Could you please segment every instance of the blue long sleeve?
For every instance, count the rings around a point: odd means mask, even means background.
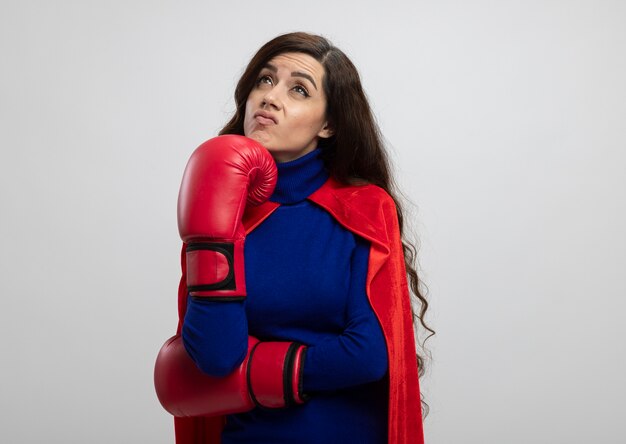
[[[188,297],[187,310],[182,329],[182,335],[183,343],[188,353],[203,372],[209,375],[219,377],[227,375],[240,365],[247,353],[248,326],[243,302],[215,302],[198,298]]]
[[[248,334],[264,341],[298,341],[308,346],[304,364],[303,389],[311,397],[304,405],[276,410],[256,409],[245,413],[228,415],[222,438],[222,444],[245,442],[355,442],[376,444],[386,442],[387,392],[386,374],[388,366],[386,343],[379,323],[367,299],[366,287],[369,253],[369,243],[343,228],[331,215],[306,198],[328,179],[317,150],[298,159],[279,165],[278,186],[270,199],[282,205],[247,236],[244,249],[247,297],[243,303],[212,302],[190,299],[182,330],[185,347],[204,372],[217,376],[228,374],[244,360]]]

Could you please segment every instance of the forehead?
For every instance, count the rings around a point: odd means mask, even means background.
[[[309,74],[317,80],[321,80],[325,72],[324,67],[316,59],[309,55],[304,53],[283,53],[272,58],[266,65],[271,65],[279,70],[284,70],[290,72],[301,72]]]

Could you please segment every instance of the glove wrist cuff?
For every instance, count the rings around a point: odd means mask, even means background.
[[[306,399],[302,392],[302,383],[303,367],[306,350],[306,346],[293,342],[259,342],[252,351],[248,363],[248,382],[251,398],[257,406],[268,408],[281,408],[304,403]]]
[[[243,255],[244,239],[238,239],[232,242],[193,241],[187,244],[185,249],[187,274],[187,289],[191,296],[211,298],[211,300],[230,301],[243,300],[246,295],[245,282],[244,259]]]

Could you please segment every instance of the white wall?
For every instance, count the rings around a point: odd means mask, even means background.
[[[152,371],[157,348],[175,330],[179,247],[175,213],[178,186],[187,157],[200,142],[213,136],[232,111],[231,91],[249,58],[263,42],[280,33],[299,29],[325,34],[350,56],[358,67],[392,153],[403,189],[416,205],[413,221],[421,240],[420,260],[432,307],[428,318],[439,334],[428,343],[435,360],[422,384],[432,411],[425,424],[428,444],[621,443],[626,366],[623,314],[626,293],[622,269],[626,263],[626,154],[626,3],[619,1],[421,1],[392,3],[355,1],[273,2],[146,1],[31,1],[3,2],[0,14],[0,125],[1,267],[0,331],[2,338],[0,441],[10,443],[173,443],[172,422],[153,394]]]

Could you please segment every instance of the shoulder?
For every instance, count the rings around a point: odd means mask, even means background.
[[[341,183],[331,177],[315,194],[324,195],[350,205],[379,207],[387,208],[392,207],[395,211],[395,203],[389,194],[382,188],[373,184],[366,183],[355,185],[350,185]]]
[[[369,239],[387,244],[390,225],[397,225],[397,216],[395,202],[385,190],[373,184],[353,185],[342,184],[331,178],[320,188],[308,198],[326,209],[343,225],[352,231]]]

